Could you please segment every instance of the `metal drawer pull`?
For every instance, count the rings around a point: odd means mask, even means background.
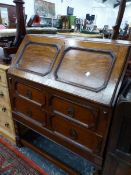
[[[73,128],[72,127],[69,131],[70,138],[74,140],[76,140],[78,137],[77,131]]]
[[[9,128],[9,123],[5,123],[5,127]]]
[[[0,82],[1,80],[1,75],[0,77]]]
[[[7,107],[3,107],[2,110],[4,112],[6,112],[7,109],[5,108]]]
[[[74,118],[75,113],[75,109],[71,107],[70,106],[67,110],[67,113],[70,117]]]
[[[29,89],[28,91],[27,89],[26,96],[27,97],[32,100],[32,93]]]
[[[3,97],[4,95],[4,93],[2,92],[0,92],[0,97]]]

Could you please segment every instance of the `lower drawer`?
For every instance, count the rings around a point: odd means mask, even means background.
[[[54,115],[51,119],[51,123],[53,131],[57,134],[64,137],[64,138],[74,142],[78,147],[78,145],[84,146],[82,147],[91,151],[91,152],[98,153],[101,151],[102,141],[102,136],[99,135],[81,126],[71,122],[69,120],[65,119],[58,115]]]

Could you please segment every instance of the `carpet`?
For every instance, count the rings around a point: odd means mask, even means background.
[[[0,175],[46,175],[48,174],[31,160],[29,159],[23,154],[13,146],[11,145],[7,142],[1,138],[0,139]]]
[[[69,150],[64,147],[57,144],[48,139],[43,136],[41,136],[33,131],[28,131],[28,133],[26,133],[24,139],[31,143],[41,150],[42,150],[52,156],[57,158],[60,161],[71,167],[73,169],[77,171],[79,175],[92,175],[95,170],[95,166],[90,162],[79,156],[74,153],[70,152]],[[24,147],[23,147],[19,149],[21,150],[20,151],[32,160],[34,161],[50,175],[66,175],[68,174],[56,166],[39,155],[38,156],[35,152],[28,148]]]

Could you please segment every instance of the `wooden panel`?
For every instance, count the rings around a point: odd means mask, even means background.
[[[43,76],[47,74],[51,71],[52,66],[58,53],[58,49],[57,45],[53,44],[49,44],[43,43],[44,44],[39,43],[35,43],[29,42],[30,43],[26,44],[17,62],[17,68],[24,70],[28,72],[30,72]]]
[[[63,82],[74,85],[79,87],[88,89],[94,91],[99,91],[105,88],[108,82],[112,69],[115,58],[114,54],[112,52],[103,50],[99,50],[84,48],[79,48],[71,47],[66,49],[59,65],[56,72],[56,79]]]
[[[106,162],[106,167],[105,167],[102,175],[130,175],[131,173],[131,163],[126,161],[123,159],[121,159],[114,154],[113,156],[113,154],[109,154]]]
[[[0,70],[0,85],[7,86],[7,85],[6,72],[2,70]]]
[[[42,91],[42,89],[35,87],[28,86],[24,84],[18,83],[16,84],[16,88],[15,88],[18,94],[32,101],[39,103],[40,105],[44,105],[45,103],[45,95]]]
[[[29,118],[33,119],[34,120],[44,126],[46,123],[46,112],[42,111],[38,106],[34,105],[31,103],[21,98],[15,98],[14,101],[14,107],[16,112],[17,110],[17,112],[22,114],[28,117]]]
[[[68,100],[55,97],[53,98],[52,96],[52,103],[51,101],[52,108],[54,113],[61,113],[66,115],[66,116],[71,118],[75,120],[79,120],[81,122],[86,125],[86,127],[90,128],[95,127],[96,123],[98,110],[96,110],[96,109],[89,106],[85,106],[83,107]]]
[[[75,142],[85,146],[92,152],[100,152],[102,141],[102,137],[92,132],[85,128],[70,122],[71,121],[63,119],[61,116],[55,114],[52,118],[51,122],[54,132],[60,135],[62,135],[66,137],[66,138],[74,141]]]

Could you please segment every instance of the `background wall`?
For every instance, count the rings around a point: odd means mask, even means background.
[[[66,15],[67,11],[67,6],[73,7],[74,9],[74,15],[83,19],[85,19],[85,14],[90,13],[90,14],[94,14],[96,15],[96,19],[95,21],[96,25],[100,28],[103,28],[103,24],[108,25],[109,25],[111,29],[112,27],[115,23],[118,11],[118,8],[113,8],[112,4],[110,4],[110,0],[103,4],[98,0],[63,0],[63,2],[62,4],[62,0],[45,0],[49,2],[55,3],[56,13],[56,18],[58,14],[59,15]],[[30,17],[30,16],[34,14],[34,0],[24,0],[25,2],[25,12],[28,16],[28,17],[27,21]],[[131,5],[129,6],[127,6],[123,20],[123,23],[124,25],[125,21],[131,22],[131,12],[130,14],[131,9]],[[14,0],[7,0],[5,3],[5,0],[0,0],[0,3],[14,4],[13,1]]]

